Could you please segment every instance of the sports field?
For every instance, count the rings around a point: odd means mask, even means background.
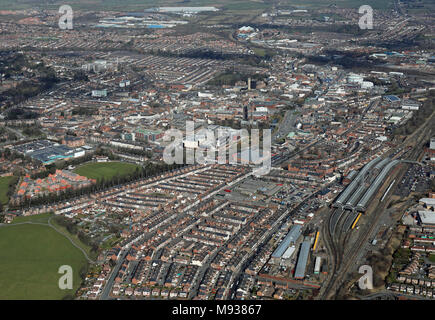
[[[48,225],[28,224],[16,224],[20,222],[29,221],[44,223],[49,215],[38,215],[33,217],[27,217],[12,225],[0,226],[0,300],[5,299],[61,299],[67,295],[73,295],[80,285],[80,269],[85,266],[87,262],[82,252],[72,245],[66,237],[58,233]],[[68,265],[72,267],[73,273],[73,290],[61,290],[58,286],[59,279],[63,275],[58,273],[59,267],[63,265]]]
[[[102,162],[100,163],[96,162],[94,163],[88,163],[76,168],[74,172],[85,177],[98,180],[104,179],[109,180],[118,174],[120,176],[126,175],[135,172],[136,168],[140,168],[140,166],[133,164],[122,162]]]

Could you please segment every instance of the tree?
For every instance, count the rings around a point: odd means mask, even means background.
[[[80,71],[75,71],[73,75],[73,80],[76,81],[84,81],[88,82],[89,80],[88,76],[86,74],[83,70],[78,70]]]

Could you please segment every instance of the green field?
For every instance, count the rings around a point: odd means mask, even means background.
[[[91,247],[81,242],[77,235],[78,234],[73,234],[69,233],[67,229],[63,226],[58,224],[55,219],[51,219],[51,224],[56,228],[58,232],[68,235],[69,238],[73,240],[75,244],[85,251],[89,258],[96,260],[97,256],[97,253],[91,251]],[[50,217],[55,216],[51,213],[44,213],[36,215],[28,216],[21,216],[14,218],[11,224],[18,224],[24,222],[42,223],[47,224]]]
[[[6,205],[7,204],[9,199],[8,199],[7,195],[9,183],[11,181],[14,179],[14,176],[10,176],[8,177],[0,177],[0,203],[4,205]]]
[[[48,219],[53,215],[50,213],[45,213],[41,214],[28,216],[19,216],[13,219],[12,224],[16,224],[25,222],[42,223],[46,224],[48,223]]]
[[[140,168],[140,166],[133,164],[122,162],[103,162],[99,163],[88,163],[81,166],[75,169],[74,172],[85,177],[98,180],[99,181],[103,178],[106,180],[110,180],[118,174],[120,176],[126,175],[135,172],[136,168]]]
[[[80,285],[80,271],[87,263],[83,253],[73,246],[67,238],[57,232],[49,226],[32,224],[15,224],[23,221],[43,222],[47,220],[48,214],[29,217],[24,217],[16,221],[11,225],[0,227],[0,300],[7,299],[45,299],[49,300],[56,299],[61,299],[67,295],[73,295]],[[58,268],[63,265],[70,265],[73,270],[73,290],[61,290],[58,286],[59,279],[63,275],[58,273]]]

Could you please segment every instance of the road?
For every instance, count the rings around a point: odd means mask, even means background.
[[[108,280],[107,281],[102,291],[100,298],[100,300],[106,300],[110,299],[110,294],[115,278],[119,271],[126,256],[127,256],[128,250],[123,250],[125,251],[121,251],[116,264],[114,268],[112,270]]]

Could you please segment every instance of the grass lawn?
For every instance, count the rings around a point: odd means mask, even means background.
[[[74,172],[85,177],[98,180],[99,182],[103,178],[109,180],[118,174],[121,176],[132,173],[134,172],[136,168],[140,168],[140,166],[133,164],[122,162],[105,162],[107,163],[102,162],[100,163],[96,162],[94,163],[88,163],[81,166],[75,169]]]
[[[430,261],[435,263],[435,254],[430,254],[429,259]]]
[[[253,48],[254,53],[258,56],[261,57],[265,57],[267,52],[264,48]]]
[[[115,246],[117,243],[121,241],[121,238],[119,238],[115,236],[113,236],[105,241],[101,246],[102,249],[106,249],[106,250],[111,248]]]
[[[45,223],[48,223],[49,218],[54,214],[48,213],[44,213],[42,214],[27,216],[19,216],[15,218],[14,219],[11,224],[15,224],[25,222]]]
[[[5,177],[0,177],[0,203],[4,205],[6,205],[7,204],[9,199],[8,200],[7,194],[9,186],[10,181],[14,179],[16,177],[12,176],[9,176]]]
[[[73,296],[80,284],[80,269],[87,263],[83,253],[76,248],[63,236],[49,226],[28,224],[16,225],[12,225],[0,227],[0,299],[61,299],[68,294]],[[58,286],[58,282],[62,274],[57,273],[61,265],[70,265],[73,270],[73,290],[61,290]],[[42,222],[47,219],[47,215],[33,216],[35,222]],[[23,217],[20,222],[32,220],[31,217]]]
[[[51,220],[51,224],[59,231],[62,233],[67,234],[74,242],[77,245],[85,251],[90,259],[95,260],[96,260],[98,254],[94,252],[91,252],[91,247],[81,242],[77,235],[69,233],[66,227],[60,225],[56,223],[55,219]]]

